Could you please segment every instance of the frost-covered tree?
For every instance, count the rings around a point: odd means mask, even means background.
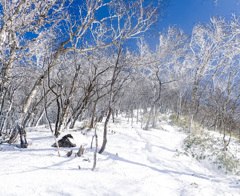
[[[156,127],[156,117],[159,109],[162,91],[164,85],[172,83],[178,80],[178,73],[181,68],[179,61],[183,61],[180,59],[183,58],[186,50],[186,41],[187,37],[182,31],[173,28],[169,28],[169,30],[165,33],[160,35],[159,40],[159,44],[158,44],[155,52],[150,52],[147,47],[140,43],[140,53],[143,60],[145,69],[149,72],[146,76],[148,78],[153,94],[151,101],[150,110],[146,124],[144,129],[148,131],[150,121],[152,118],[152,127]]]
[[[191,96],[189,112],[189,130],[191,130],[192,121],[197,113],[205,92],[214,79],[221,75],[227,68],[230,59],[228,54],[238,45],[239,35],[238,24],[237,20],[233,19],[231,23],[227,23],[225,20],[218,18],[212,18],[210,23],[204,26],[202,25],[198,25],[194,27],[192,35],[190,44],[190,48],[192,55],[189,60],[193,67],[190,70],[192,78]],[[238,51],[234,49],[236,53]]]
[[[63,13],[67,2],[63,1],[60,2],[55,0],[47,1],[24,0],[14,1],[10,0],[10,1],[1,0],[0,3],[1,26],[0,35],[0,46],[1,54],[0,52],[1,64],[1,77],[0,88],[1,92],[0,101],[1,109],[0,107],[0,112],[1,116],[4,113],[5,99],[8,92],[11,87],[11,83],[16,71],[15,71],[17,66],[21,67],[34,65],[35,63],[32,59],[34,55],[30,52],[33,52],[29,49],[36,44],[43,38],[46,33],[46,28],[51,29],[53,25],[57,25],[58,21],[62,17],[61,13]],[[26,146],[23,143],[22,146]]]
[[[10,44],[9,48],[15,53],[19,54],[16,50],[18,49],[25,54],[29,54],[30,48],[34,46],[38,54],[33,55],[31,63],[36,64],[42,62],[42,70],[38,71],[40,73],[33,83],[31,90],[27,93],[18,122],[23,131],[26,123],[29,119],[31,111],[35,106],[35,101],[40,94],[43,81],[48,79],[54,72],[58,72],[58,65],[61,64],[61,59],[63,55],[67,55],[73,53],[78,53],[89,56],[96,51],[117,45],[125,40],[129,39],[147,31],[153,23],[157,20],[160,2],[148,4],[141,0],[137,1],[128,1],[114,0],[110,1],[100,0],[90,0],[79,3],[78,10],[69,8],[71,2],[67,1],[26,1],[22,0],[6,3],[2,2],[3,8],[2,14],[5,22],[2,26],[1,36],[3,41],[14,40],[9,42]],[[11,65],[7,64],[7,68],[5,73],[3,87],[8,86],[8,79],[11,74]],[[18,28],[13,27],[14,31],[23,25],[19,32],[8,33],[8,40],[3,32],[12,32],[8,30],[12,25],[13,18],[15,20]],[[71,107],[67,103],[66,108],[61,108],[62,116],[65,120],[68,115]],[[59,98],[63,89],[58,86],[61,90],[57,92],[50,90],[55,96]],[[107,15],[100,15],[100,12],[108,10]],[[65,97],[70,103],[71,95],[71,86],[70,88],[69,98]],[[19,44],[15,42],[17,38],[23,41]],[[42,48],[38,48],[34,43],[38,43]],[[8,58],[11,62],[15,54]],[[30,34],[30,39],[23,39]],[[43,48],[47,49],[45,52],[40,52]],[[49,49],[43,46],[50,45]],[[27,144],[22,144],[22,147],[26,147]],[[44,58],[47,53],[49,58]],[[25,62],[25,57],[21,59]],[[78,3],[76,0],[72,3]],[[44,63],[48,65],[43,67]],[[73,82],[73,88],[74,90],[74,79]],[[10,138],[10,142],[14,141]],[[68,13],[63,11],[69,11]],[[10,51],[8,54],[12,54]]]

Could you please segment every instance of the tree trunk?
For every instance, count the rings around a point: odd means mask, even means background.
[[[157,114],[157,108],[155,104],[154,108],[153,117],[152,124],[152,128],[156,128]]]
[[[115,117],[114,114],[115,116],[115,111],[113,109],[112,111],[112,122],[115,123]]]
[[[94,106],[92,113],[91,123],[90,124],[89,128],[93,128],[95,115],[97,104],[98,100],[96,100]]]
[[[41,113],[41,114],[37,121],[35,125],[36,127],[40,125],[39,124],[43,117],[45,113],[44,109]]]
[[[131,109],[131,125],[133,128],[133,123],[134,113],[133,109]]]
[[[193,116],[193,114],[190,114],[189,117],[189,124],[188,127],[189,125],[188,130],[190,133],[192,130]]]
[[[153,106],[151,106],[151,107],[148,118],[146,125],[144,128],[144,130],[148,130],[149,129],[149,125],[152,114],[153,110]]]
[[[8,110],[4,121],[3,122],[2,126],[1,127],[1,132],[2,134],[2,130],[3,132],[5,129],[7,134],[6,125],[7,127],[7,122],[9,118],[9,115],[12,109],[13,102],[11,100],[11,103]]]
[[[181,113],[182,105],[182,95],[180,92],[177,105],[177,116],[176,120],[178,121]]]
[[[112,112],[112,108],[110,106],[109,108],[108,115],[107,115],[104,125],[104,131],[103,142],[101,148],[99,152],[101,154],[105,149],[107,141],[107,126]]]
[[[98,140],[97,131],[95,127],[95,137],[94,135],[95,139],[95,146],[94,157],[94,161],[92,171],[94,171],[96,167],[97,160],[97,156],[98,144]]]
[[[44,84],[41,86],[43,86],[44,100],[43,99],[44,103],[44,110],[45,116],[49,126],[51,132],[56,144],[57,148],[58,156],[60,157],[59,145],[54,133],[54,131],[53,131],[51,123],[48,117],[47,108],[46,104],[47,100],[45,94],[46,96],[45,87],[44,89]]]
[[[120,46],[119,48],[118,53],[116,61],[114,68],[114,69],[111,81],[110,89],[110,93],[108,109],[108,113],[105,121],[104,128],[104,133],[102,146],[99,152],[101,154],[105,149],[107,141],[107,127],[109,120],[111,116],[112,110],[112,104],[114,101],[114,92],[113,92],[115,81],[116,83],[117,74],[116,74],[118,66],[120,55],[122,50]]]
[[[72,118],[69,128],[69,129],[73,129],[77,120],[77,118],[73,117],[75,118]]]

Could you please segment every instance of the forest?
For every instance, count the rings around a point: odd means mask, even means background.
[[[164,12],[170,1],[165,0],[0,0],[0,158],[1,162],[0,173],[0,195],[157,195],[161,194],[166,195],[239,195],[240,155],[239,143],[240,139],[240,18],[236,15],[226,18],[220,16],[210,18],[208,23],[196,23],[189,34],[174,25],[159,31]],[[69,142],[67,146],[62,146],[65,140]]]
[[[77,121],[89,120],[89,128],[94,128],[98,122],[104,121],[104,137],[99,153],[103,152],[107,143],[107,133],[108,123],[121,113],[125,113],[128,118],[133,118],[133,113],[137,110],[137,117],[140,122],[144,115],[146,119],[141,125],[143,130],[148,130],[156,126],[158,113],[174,113],[177,121],[180,116],[186,116],[188,120],[187,130],[191,133],[193,121],[204,127],[224,133],[223,143],[225,150],[231,140],[225,139],[225,135],[233,135],[240,138],[240,46],[240,22],[238,17],[234,16],[229,20],[219,17],[213,17],[208,24],[196,24],[192,30],[192,35],[187,35],[180,29],[169,27],[165,32],[159,32],[155,49],[150,49],[149,44],[144,37],[159,19],[165,5],[165,1],[148,1],[138,0],[134,1],[114,0],[90,0],[82,2],[67,0],[51,0],[47,1],[29,0],[1,0],[0,5],[1,28],[0,33],[0,69],[1,73],[0,88],[0,133],[2,140],[12,144],[20,136],[21,148],[27,148],[28,144],[25,128],[48,124],[55,139],[67,128],[73,129]]]

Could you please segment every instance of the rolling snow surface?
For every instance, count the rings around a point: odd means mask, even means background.
[[[134,123],[133,128],[124,117],[117,119],[116,124],[110,123],[108,131],[108,141],[105,153],[97,155],[97,166],[94,172],[91,170],[93,163],[93,155],[94,149],[89,149],[94,131],[82,131],[78,127],[73,131],[64,131],[59,138],[71,132],[78,147],[73,148],[73,155],[70,157],[65,156],[71,148],[60,148],[61,157],[58,157],[56,148],[51,147],[54,141],[49,130],[44,126],[28,128],[27,130],[29,146],[27,149],[20,149],[13,145],[4,144],[0,145],[0,196],[18,195],[21,196],[47,195],[56,196],[61,195],[68,196],[90,196],[94,195],[99,196],[116,196],[120,195],[125,196],[188,196],[196,196],[200,195],[207,196],[234,195],[232,196],[240,195],[240,185],[239,177],[234,175],[226,175],[222,172],[204,167],[201,163],[192,158],[182,155],[177,157],[177,151],[181,150],[181,146],[182,142],[187,135],[178,131],[166,122],[161,122],[161,129],[152,129],[149,131],[145,131],[140,128],[140,124]],[[82,157],[74,157],[80,145],[85,146],[85,151]],[[99,147],[102,141],[103,126],[99,124],[98,129]]]

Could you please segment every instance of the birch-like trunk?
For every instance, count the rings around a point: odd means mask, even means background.
[[[147,122],[144,128],[144,130],[149,130],[149,126],[152,115],[153,111],[153,107],[152,105],[148,116]]]

